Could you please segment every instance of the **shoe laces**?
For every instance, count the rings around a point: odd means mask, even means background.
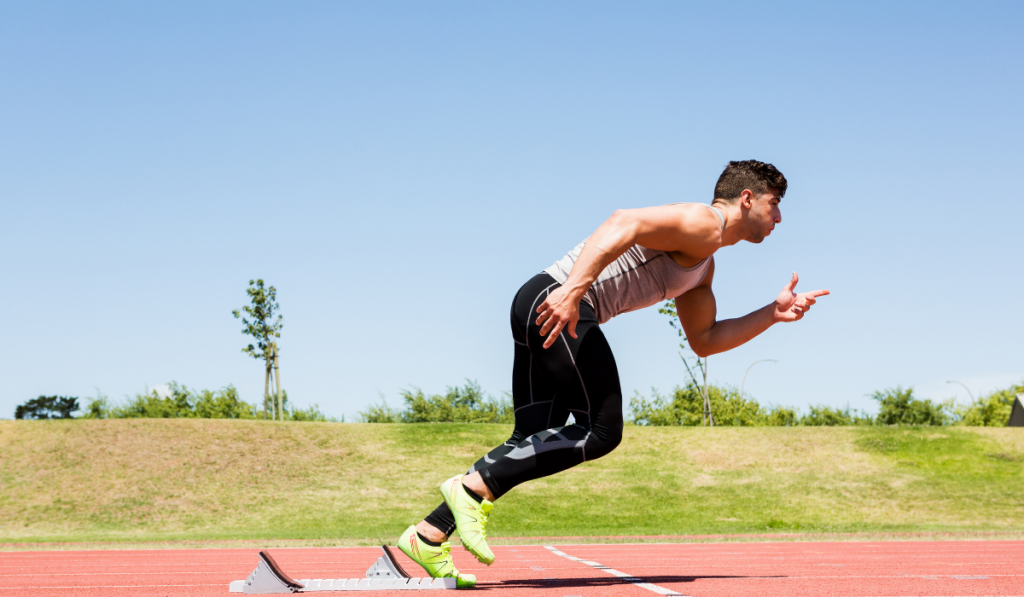
[[[481,525],[480,532],[482,538],[486,540],[486,527],[488,519],[488,515],[482,510],[478,513],[478,519]]]
[[[453,559],[450,554],[451,548],[451,542],[443,542],[440,546],[442,559],[447,563],[451,565],[451,571],[446,574],[447,577],[454,578],[458,578],[460,574],[457,568],[455,568]]]

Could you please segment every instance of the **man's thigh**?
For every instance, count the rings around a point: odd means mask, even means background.
[[[527,346],[515,344],[515,361],[513,377],[513,403],[515,410],[515,434],[517,439],[521,440],[542,430],[565,425],[568,417],[567,405],[561,400],[535,357]]]
[[[598,397],[604,390],[594,385],[599,377],[592,378],[584,373],[594,367],[584,368],[580,353],[581,347],[603,342],[603,335],[596,320],[581,318],[576,327],[577,337],[574,338],[564,331],[549,348],[545,349],[541,346],[543,337],[531,338],[531,347],[533,351],[533,376],[542,380],[553,391],[555,408],[573,414],[575,422],[588,426]],[[606,359],[594,359],[595,354],[588,354],[584,357],[598,361],[604,362]],[[557,426],[565,425],[561,421]],[[607,342],[602,343],[607,348]]]

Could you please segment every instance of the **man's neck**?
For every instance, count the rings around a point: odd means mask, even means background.
[[[742,219],[741,208],[738,203],[734,204],[720,201],[714,201],[711,206],[722,211],[725,221],[722,236],[722,246],[731,246],[736,244],[744,238],[742,230]]]

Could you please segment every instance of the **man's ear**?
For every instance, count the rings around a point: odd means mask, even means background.
[[[753,192],[748,189],[746,189],[741,192],[740,196],[740,204],[743,208],[747,209],[751,208],[755,197]]]

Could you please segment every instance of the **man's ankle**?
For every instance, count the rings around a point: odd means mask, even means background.
[[[422,521],[416,525],[416,532],[425,538],[433,542],[442,543],[448,540],[448,537],[441,531],[426,521]]]
[[[462,482],[464,487],[471,490],[480,497],[492,502],[494,501],[494,497],[493,493],[483,480],[481,475],[478,473],[474,473],[463,477]]]

